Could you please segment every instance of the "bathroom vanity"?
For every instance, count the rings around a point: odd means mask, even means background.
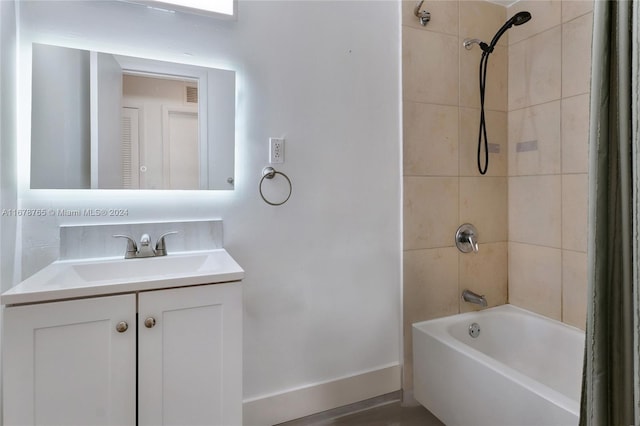
[[[245,273],[224,249],[206,251],[171,255],[161,258],[57,261],[2,295],[1,300],[4,305],[3,376],[4,424],[199,425],[241,425],[242,420],[242,293],[240,281]]]

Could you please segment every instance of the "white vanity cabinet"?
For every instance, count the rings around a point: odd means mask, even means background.
[[[242,324],[241,286],[239,281],[234,282],[135,292],[127,294],[5,307],[4,315],[3,368],[4,425],[242,425]]]
[[[138,346],[138,418],[140,426],[173,425],[242,425],[242,334],[241,325],[242,319],[241,288],[239,283],[218,284],[139,293]]]
[[[4,309],[3,366],[4,425],[134,425],[136,413],[136,294],[9,307]],[[127,328],[123,333],[116,330],[120,322],[120,329]]]

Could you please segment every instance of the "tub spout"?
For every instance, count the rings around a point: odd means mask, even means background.
[[[469,290],[465,289],[462,294],[462,297],[465,302],[471,303],[479,305],[483,307],[487,307],[487,303],[486,299],[484,295],[479,295]]]

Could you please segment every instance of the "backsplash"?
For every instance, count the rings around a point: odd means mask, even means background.
[[[149,234],[152,244],[164,233],[174,231],[178,233],[166,237],[167,250],[168,254],[177,252],[215,249],[223,247],[223,239],[222,220],[208,220],[204,221],[164,222],[150,222],[92,225],[66,225],[60,226],[60,260],[70,259],[123,256],[126,248],[126,240],[112,236],[118,234],[128,235],[138,243],[142,234]]]

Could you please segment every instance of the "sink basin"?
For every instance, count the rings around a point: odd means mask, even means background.
[[[208,259],[210,257],[205,254],[197,254],[189,256],[170,256],[97,262],[81,264],[75,264],[71,266],[72,270],[80,276],[84,281],[97,281],[130,279],[145,279],[162,275],[174,275],[189,274],[200,270]]]
[[[0,296],[1,304],[30,303],[63,299],[159,289],[163,288],[235,281],[241,280],[244,276],[244,271],[223,248],[209,251],[188,252],[158,257],[135,259],[112,258],[100,259],[56,261]]]

